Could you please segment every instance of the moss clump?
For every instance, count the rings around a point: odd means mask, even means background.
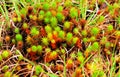
[[[48,26],[45,26],[45,30],[47,33],[51,33],[52,31],[52,29],[50,25],[46,25]]]
[[[39,32],[37,28],[36,27],[32,27],[30,31],[30,34],[33,36],[39,35]]]
[[[23,21],[22,20],[21,17],[18,17],[17,20],[19,22]]]
[[[52,17],[52,15],[50,11],[48,11],[45,13],[45,17],[49,17],[48,18]]]
[[[88,42],[88,38],[83,38],[83,42],[85,43]]]
[[[92,50],[95,51],[99,51],[100,46],[98,42],[94,42],[92,45]]]
[[[85,37],[87,36],[87,32],[88,31],[84,30],[80,33]]]
[[[2,67],[2,71],[5,72],[10,68],[8,67],[10,66],[6,65]]]
[[[120,31],[116,31],[116,34],[115,35],[119,37],[120,35]]]
[[[58,12],[56,16],[59,22],[62,22],[64,19],[65,18],[63,14],[59,12]]]
[[[58,34],[58,38],[59,37],[62,39],[66,38],[65,37],[65,32],[61,30]]]
[[[71,22],[67,21],[65,22],[64,23],[64,29],[70,29],[71,24],[69,23]]]
[[[63,6],[58,6],[57,10],[58,12],[62,12],[63,10]]]
[[[49,2],[48,4],[47,2],[43,4],[43,9],[46,11],[50,9],[50,7]]]
[[[12,75],[12,73],[8,71],[6,73],[5,71],[4,77],[11,77]]]
[[[110,32],[113,30],[113,25],[108,25],[107,27],[107,31]]]
[[[20,31],[19,28],[15,28],[14,32],[17,33],[21,32]]]
[[[42,52],[43,48],[41,45],[38,45],[37,48],[38,54],[40,54]]]
[[[44,19],[45,24],[49,24],[50,22],[50,18],[46,17]]]
[[[9,57],[10,56],[10,52],[8,50],[4,50],[1,55],[3,59],[5,59]]]
[[[73,34],[69,32],[68,32],[66,36],[66,40],[67,42],[71,42],[72,38],[73,38]]]
[[[22,29],[27,29],[29,27],[27,23],[23,23],[22,27],[24,28]]]
[[[78,29],[77,27],[73,29],[73,33],[78,34],[79,32],[79,27]]]
[[[16,37],[16,41],[22,41],[23,38],[21,34],[16,34],[15,39]]]
[[[31,48],[33,52],[36,52],[37,50],[37,46],[33,45]]]
[[[35,68],[35,74],[38,75],[42,72],[43,72],[43,70],[41,66],[40,65],[36,65]]]
[[[48,38],[44,37],[42,39],[42,44],[46,46],[50,45],[49,44],[49,42]]]
[[[94,26],[91,30],[91,34],[95,36],[100,32],[99,28],[95,27]]]
[[[58,26],[54,28],[55,31],[60,32],[61,31],[61,27]]]
[[[73,37],[72,42],[74,44],[76,44],[79,38],[77,37]]]
[[[74,7],[73,6],[70,10],[70,17],[73,18],[79,17],[78,16],[78,12],[76,8]]]
[[[112,45],[111,44],[110,42],[106,42],[105,45],[106,48],[108,48]]]
[[[57,26],[58,22],[58,21],[56,17],[52,17],[50,23],[53,28]]]
[[[93,42],[96,41],[96,37],[95,36],[91,36],[89,39],[89,41]]]

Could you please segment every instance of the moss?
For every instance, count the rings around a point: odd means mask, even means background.
[[[66,8],[67,7],[70,7],[72,5],[72,1],[70,0],[66,0],[64,4]]]
[[[33,45],[31,48],[33,52],[36,52],[37,50],[37,46]]]
[[[41,66],[40,65],[36,65],[35,68],[35,74],[38,75],[42,72],[43,72],[43,70]]]
[[[95,36],[91,36],[89,40],[92,42],[96,41],[96,37]]]
[[[4,50],[1,55],[2,55],[3,60],[4,58],[8,58],[10,55],[9,51],[8,50]]]
[[[39,35],[39,32],[37,28],[36,27],[32,27],[30,31],[30,34],[33,36]]]
[[[50,45],[49,44],[49,42],[48,38],[44,37],[42,39],[42,44],[46,46]]]
[[[50,18],[46,17],[44,19],[45,24],[49,24],[50,22]]]
[[[78,12],[76,8],[74,7],[73,6],[70,10],[70,17],[73,18],[77,18],[78,16]]]
[[[57,10],[58,12],[62,12],[63,10],[63,6],[58,6]]]
[[[72,44],[76,44],[79,38],[77,37],[73,37],[72,42]]]
[[[100,32],[99,28],[95,27],[94,26],[91,30],[91,34],[95,36]]]
[[[8,67],[10,66],[6,65],[2,67],[2,71],[5,72],[10,68]]]
[[[17,22],[17,18],[15,17],[11,19],[14,21],[12,22]]]
[[[103,36],[105,37],[102,37],[101,41],[100,39],[100,44],[105,44],[107,41],[107,37]]]
[[[21,8],[20,13],[24,15],[25,17],[27,14],[26,8]]]
[[[106,48],[108,48],[112,45],[111,44],[110,42],[106,42],[105,45]]]
[[[57,8],[57,4],[55,0],[54,2],[51,3],[51,7],[49,8],[56,9]]]
[[[44,16],[43,15],[39,15],[38,18],[38,20],[42,21],[43,19],[44,21]]]
[[[49,17],[48,18],[52,17],[52,13],[49,11],[48,11],[45,13],[45,17]]]
[[[57,26],[58,22],[56,17],[52,17],[50,23],[53,28]]]
[[[44,48],[40,45],[38,45],[37,48],[38,53],[41,53],[43,49]]]
[[[4,77],[11,77],[12,75],[12,73],[8,71],[6,73],[5,71]]]
[[[92,50],[95,51],[99,51],[100,46],[98,42],[94,42],[92,45]]]
[[[24,28],[22,29],[27,29],[28,28],[28,24],[27,23],[23,23],[22,27]]]
[[[59,37],[63,39],[65,38],[65,32],[61,30],[58,34],[58,38]]]
[[[60,32],[61,31],[61,27],[58,26],[54,28],[55,31]]]
[[[39,15],[45,15],[45,12],[42,10],[40,10]]]
[[[70,65],[74,63],[73,62],[72,59],[68,59],[67,62],[68,66],[70,63]]]
[[[49,2],[48,4],[47,2],[43,4],[43,9],[46,11],[50,9]]]
[[[107,27],[107,31],[110,32],[113,30],[113,25],[108,25]]]
[[[15,33],[19,33],[20,32],[19,28],[15,28],[14,31]]]
[[[65,53],[65,49],[62,49],[60,50],[63,55]]]
[[[32,19],[33,19],[33,15],[29,15],[29,18]]]
[[[85,43],[88,42],[88,38],[83,38],[83,42]]]
[[[120,36],[120,31],[116,31],[115,35],[118,36]]]
[[[78,56],[77,59],[80,63],[83,63],[85,59],[84,56]]]
[[[21,55],[18,57],[19,61],[23,60],[24,57]]]
[[[85,37],[87,36],[87,31],[86,30],[82,30],[81,34]]]
[[[73,38],[73,34],[69,32],[68,32],[66,36],[66,40],[67,42],[71,42],[72,38]]]
[[[33,15],[32,20],[36,21],[38,18],[36,15]]]
[[[100,16],[97,22],[101,22],[100,23],[104,21],[105,19],[105,17],[104,16]]]
[[[52,33],[48,33],[47,36],[47,38],[51,40],[52,38],[53,40],[53,34]]]
[[[47,33],[51,33],[52,31],[52,29],[50,25],[46,25],[48,26],[45,26],[45,30]]]
[[[73,29],[73,33],[78,34],[79,32],[79,27],[78,29],[77,27]]]
[[[59,22],[62,22],[64,19],[65,18],[63,14],[59,12],[58,12],[56,16]]]
[[[15,38],[16,38],[17,41],[22,41],[23,38],[21,34],[16,34]]]
[[[46,53],[49,52],[51,52],[51,47],[50,49],[49,47],[45,49]]]
[[[21,16],[20,18],[19,16],[17,19],[18,22],[21,22],[22,20]]]
[[[64,22],[64,29],[69,29],[71,25],[69,21],[65,21],[67,22]]]
[[[51,52],[50,57],[52,59],[56,59],[58,54],[56,51],[52,51],[54,52]]]
[[[12,43],[15,44],[16,43],[15,39],[12,39]]]

